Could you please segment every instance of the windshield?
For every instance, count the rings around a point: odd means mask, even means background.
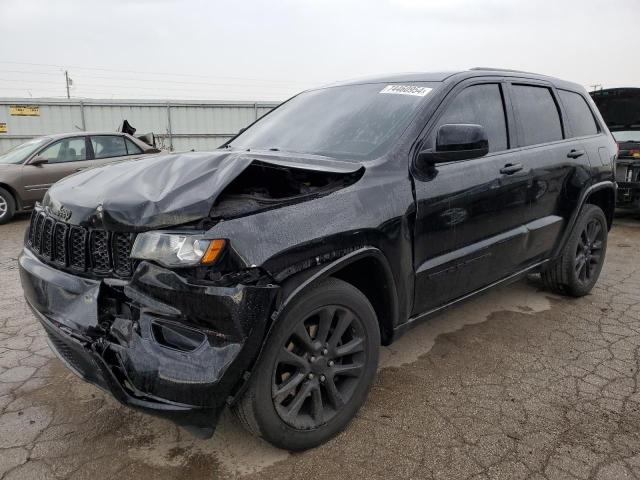
[[[263,150],[275,150],[322,155],[338,158],[358,160],[374,158],[384,153],[405,129],[418,106],[433,88],[433,83],[414,82],[410,84],[367,84],[332,87],[305,92],[293,98],[271,112],[232,141],[227,147]]]
[[[33,153],[50,140],[46,138],[40,138],[38,139],[34,139],[14,147],[2,154],[0,154],[0,164],[19,164],[23,162]]]
[[[612,132],[614,137],[617,142],[640,142],[640,130],[624,130],[622,131],[616,131]]]

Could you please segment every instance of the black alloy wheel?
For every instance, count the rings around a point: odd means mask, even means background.
[[[596,273],[599,273],[599,268],[603,258],[603,244],[604,230],[598,218],[593,218],[585,226],[580,234],[575,257],[575,270],[577,278],[580,282],[586,284],[590,283]]]
[[[280,448],[296,451],[312,448],[327,441],[345,428],[365,401],[377,370],[380,344],[380,329],[375,311],[367,297],[353,285],[336,278],[328,278],[312,287],[308,287],[287,305],[275,321],[273,330],[268,336],[261,355],[242,396],[232,407],[233,412],[246,429]]]
[[[577,297],[587,295],[597,282],[604,263],[606,253],[608,229],[607,220],[601,208],[593,204],[586,204],[583,209],[559,257],[550,262],[541,273],[541,277],[545,286],[550,290],[562,294]]]
[[[361,379],[368,356],[364,339],[364,326],[361,320],[348,308],[336,305],[327,305],[314,312],[306,318],[300,320],[282,346],[273,370],[272,387],[272,397],[275,408],[281,419],[291,427],[301,430],[316,428],[330,421],[351,398],[356,387]]]

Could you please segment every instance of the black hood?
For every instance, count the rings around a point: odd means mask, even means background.
[[[215,152],[169,154],[116,163],[84,171],[66,178],[50,188],[42,204],[56,215],[70,223],[104,228],[116,231],[140,231],[183,224],[207,217],[218,195],[239,175],[254,162],[306,170],[336,173],[352,173],[362,169],[362,164],[334,160],[327,157],[299,154],[249,152],[220,150]]]

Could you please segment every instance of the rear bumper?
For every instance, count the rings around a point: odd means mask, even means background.
[[[252,366],[263,340],[278,287],[238,285],[230,288],[189,283],[175,272],[145,262],[141,263],[131,280],[112,286],[108,280],[85,279],[54,269],[37,258],[26,248],[19,259],[21,279],[26,300],[45,329],[52,349],[69,368],[85,380],[109,392],[123,404],[167,418],[204,436],[212,434],[220,414],[242,380],[244,372]]]

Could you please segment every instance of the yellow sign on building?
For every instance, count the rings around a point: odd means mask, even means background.
[[[11,105],[10,108],[10,115],[15,116],[39,116],[40,114],[39,106],[25,105],[19,106],[21,105]]]
[[[2,122],[0,122],[0,133],[7,133],[7,124]]]

